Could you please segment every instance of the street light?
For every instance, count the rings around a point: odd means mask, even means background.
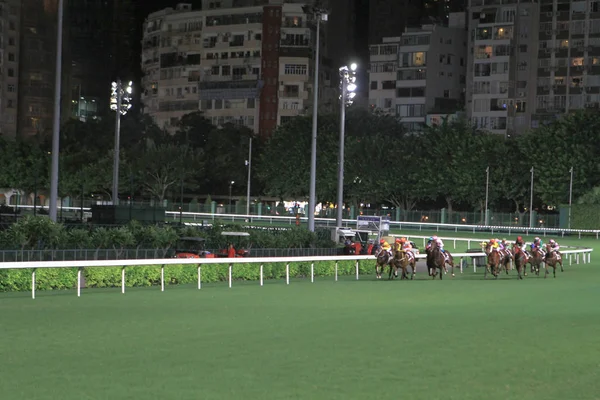
[[[248,160],[246,160],[246,165],[248,168],[247,186],[246,215],[250,216],[250,205],[251,183],[251,174],[252,152],[252,137],[250,137],[249,140],[249,149]]]
[[[230,181],[229,188],[229,208],[230,208],[229,212],[231,213],[232,199],[232,187],[235,182],[234,181]]]
[[[533,204],[533,199],[534,181],[534,168],[533,165],[530,171],[531,173],[531,179],[530,200],[530,207],[529,211],[530,215],[530,219],[529,226],[532,227],[534,226]]]
[[[308,229],[314,233],[315,227],[314,217],[316,204],[316,161],[317,145],[318,95],[319,73],[320,37],[320,20],[327,21],[328,13],[324,8],[319,7],[320,1],[316,0],[314,5],[310,6],[307,5],[302,7],[304,13],[308,15],[312,15],[316,22],[316,41],[315,64],[314,73],[313,96],[313,117],[311,149],[311,162],[310,177],[309,194],[308,217]]]
[[[55,77],[55,88],[53,126],[52,147],[51,170],[49,216],[51,220],[56,222],[57,218],[58,181],[59,169],[59,153],[60,131],[60,122],[62,75],[62,47],[63,25],[63,20],[64,0],[59,0],[57,14],[58,14],[57,33],[57,43]]]
[[[489,223],[488,207],[489,187],[489,165],[486,169],[486,189],[485,208],[485,215],[484,213],[485,223],[483,224],[488,225]]]
[[[345,128],[345,110],[347,106],[351,105],[355,96],[357,87],[356,82],[356,73],[357,65],[353,62],[350,67],[346,66],[339,68],[340,84],[340,121],[339,154],[338,177],[338,200],[336,224],[338,228],[342,228],[343,206],[343,192],[344,170],[344,150]]]
[[[572,201],[572,194],[573,182],[573,178],[574,170],[572,166],[570,169],[570,178],[569,197],[569,203],[568,228],[571,229],[571,219]]]
[[[132,82],[130,81],[127,86],[124,87],[120,79],[111,84],[111,93],[110,106],[111,110],[116,112],[114,155],[113,176],[113,182],[112,195],[113,205],[118,205],[119,167],[120,135],[120,117],[128,112],[131,107]]]

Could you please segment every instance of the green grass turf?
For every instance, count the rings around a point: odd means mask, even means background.
[[[337,282],[325,277],[312,284],[307,280],[293,280],[288,287],[283,281],[266,282],[262,288],[255,282],[235,282],[232,290],[224,283],[206,285],[199,291],[189,286],[168,286],[163,294],[158,288],[129,289],[124,296],[114,289],[84,290],[81,299],[72,292],[39,292],[36,301],[27,293],[0,293],[0,399],[36,399],[365,399],[561,399],[600,399],[600,295],[598,263],[567,267],[556,279],[531,277],[518,282],[514,275],[494,281],[483,281],[481,272],[433,281],[421,274],[415,282],[377,281],[367,275],[357,282],[347,276]]]

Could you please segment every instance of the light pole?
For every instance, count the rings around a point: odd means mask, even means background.
[[[120,119],[121,115],[125,115],[131,107],[132,82],[130,81],[128,85],[124,87],[120,79],[111,84],[111,95],[110,106],[111,110],[116,112],[114,148],[113,180],[112,195],[112,199],[113,205],[118,205],[119,168],[120,135]]]
[[[232,205],[232,187],[235,182],[234,181],[230,181],[229,188],[229,208],[230,208],[229,212],[232,213],[231,207]]]
[[[534,177],[534,169],[533,165],[530,171],[531,172],[531,176],[530,203],[530,207],[529,211],[530,215],[530,227],[534,227],[533,204],[533,191],[534,185],[533,181]]]
[[[489,189],[489,165],[486,169],[486,189],[485,208],[485,225],[488,225],[489,223],[488,207]]]
[[[573,182],[573,178],[574,170],[572,166],[570,169],[570,179],[569,198],[569,208],[568,225],[568,229],[571,229],[571,220],[572,200],[572,194]]]
[[[316,203],[316,164],[317,142],[318,100],[319,70],[320,42],[320,20],[327,21],[327,11],[318,6],[319,1],[317,0],[313,6],[303,6],[302,8],[305,13],[313,16],[316,20],[316,43],[314,77],[313,92],[313,112],[311,150],[311,162],[310,177],[309,194],[308,217],[308,229],[314,232],[315,228],[315,223],[314,218]]]
[[[64,0],[59,0],[58,4],[57,43],[55,81],[55,92],[54,105],[53,126],[52,147],[51,170],[49,216],[51,220],[56,222],[57,218],[58,185],[59,163],[60,125],[60,116],[62,77],[62,46],[63,20]]]
[[[252,151],[252,137],[250,137],[249,140],[249,151],[248,160],[246,160],[246,164],[248,168],[247,187],[246,211],[246,215],[250,216],[250,204],[251,182],[251,173]]]
[[[349,66],[351,67],[345,66],[339,68],[340,84],[340,127],[339,142],[338,187],[337,213],[336,224],[338,228],[342,228],[343,210],[343,193],[344,171],[344,159],[345,125],[345,110],[348,105],[352,104],[352,100],[356,95],[355,90],[357,89],[356,80],[356,74],[357,64],[353,63]]]

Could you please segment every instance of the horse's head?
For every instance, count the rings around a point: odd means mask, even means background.
[[[551,246],[549,243],[545,245],[546,251],[549,252],[551,251]]]

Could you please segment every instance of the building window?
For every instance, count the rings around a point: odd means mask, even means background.
[[[284,70],[284,74],[289,75],[307,75],[307,65],[303,64],[285,64]]]
[[[372,90],[377,90],[378,86],[378,82],[376,81],[371,81],[370,88]]]
[[[10,92],[15,92],[15,85],[11,84],[8,84],[7,87],[7,91]]]
[[[13,37],[9,37],[9,38],[8,42],[9,46],[15,46],[15,38]]]
[[[383,81],[382,84],[382,89],[384,90],[395,89],[396,87],[396,81]]]
[[[214,109],[222,109],[223,107],[223,103],[222,99],[215,99],[214,104]]]
[[[450,97],[450,93],[449,90],[444,90],[443,95],[444,98],[448,98]]]
[[[385,99],[384,100],[384,108],[388,109],[392,107],[392,100],[391,98],[387,98]]]
[[[229,76],[231,73],[231,66],[227,65],[223,65],[221,68],[221,75],[224,76]]]
[[[255,99],[253,98],[248,98],[247,101],[247,108],[252,109],[256,108],[255,107]]]
[[[212,66],[211,69],[211,75],[219,75],[219,70],[220,70],[219,66]]]
[[[15,76],[14,71],[14,69],[12,68],[8,68],[8,77],[13,77]]]

